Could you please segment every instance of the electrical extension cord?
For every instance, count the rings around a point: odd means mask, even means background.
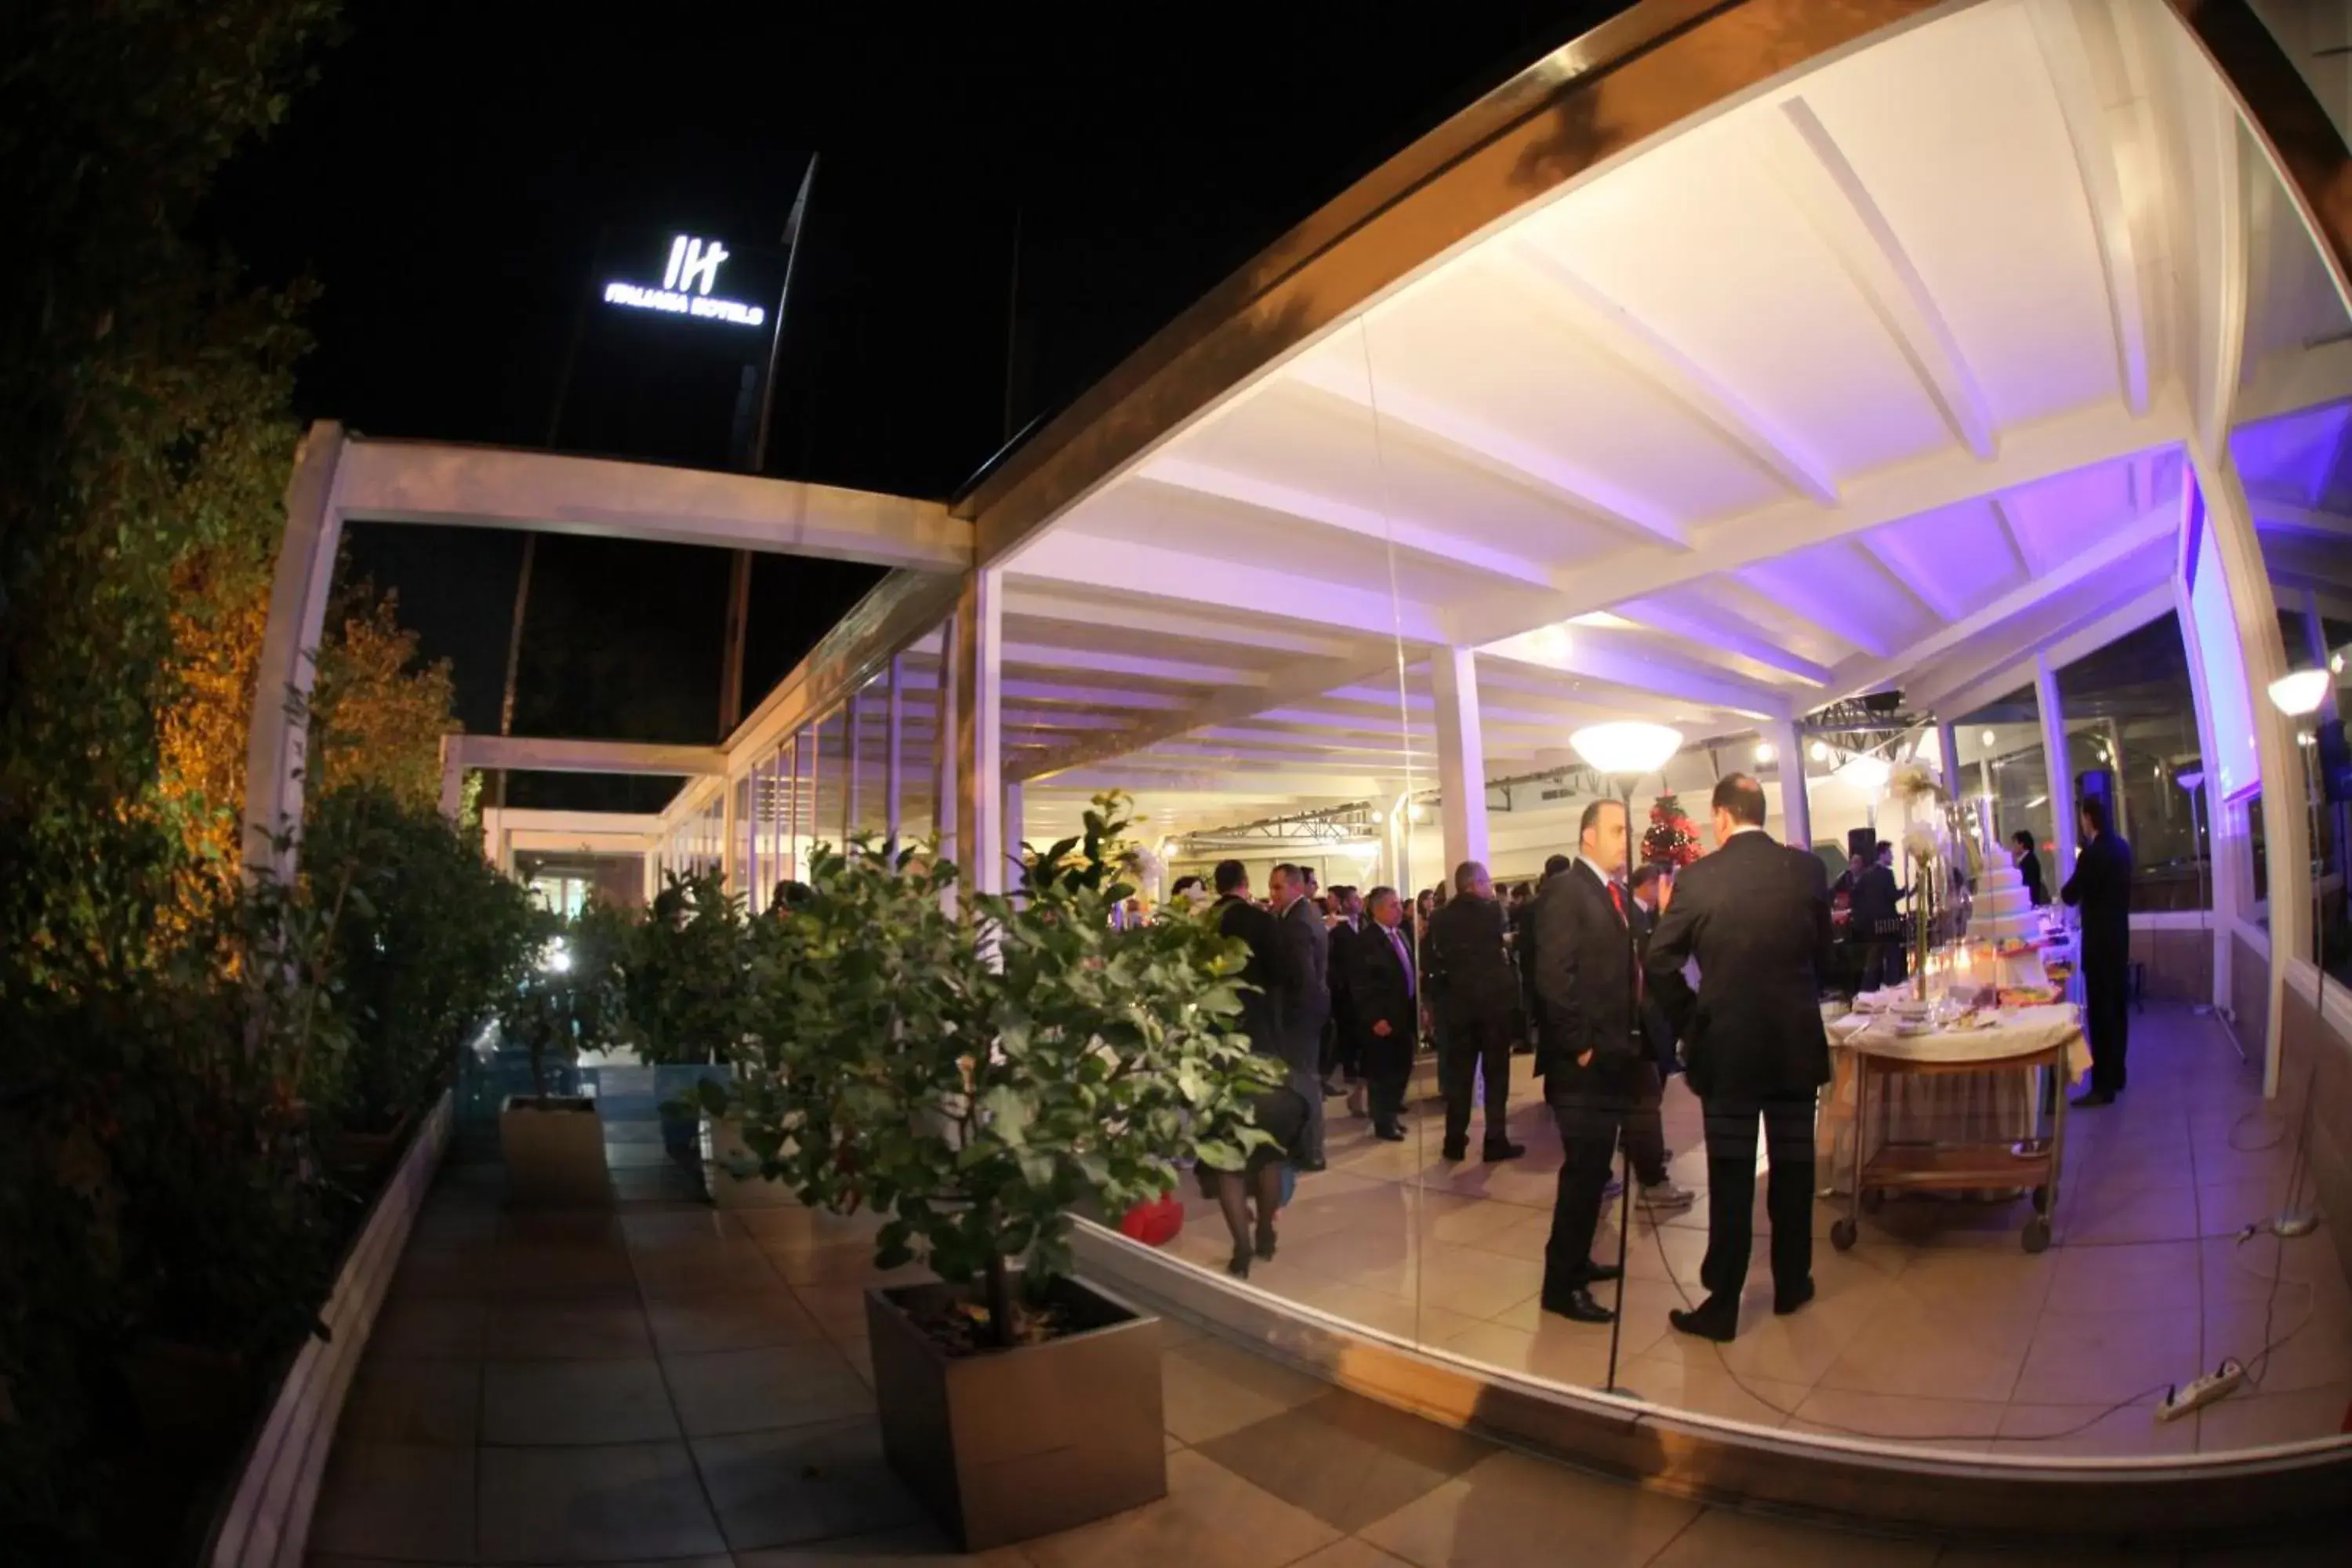
[[[2175,1386],[2156,1408],[2155,1416],[2158,1422],[2170,1422],[2221,1399],[2245,1384],[2246,1373],[2244,1366],[2234,1358],[2225,1358],[2212,1373],[2198,1378],[2186,1386]]]

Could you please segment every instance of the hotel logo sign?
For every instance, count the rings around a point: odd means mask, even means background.
[[[764,325],[768,315],[762,307],[713,295],[720,267],[731,255],[719,241],[680,234],[672,238],[662,282],[656,287],[620,280],[607,282],[603,296],[605,303],[629,309],[653,310],[713,321],[729,325],[755,328]]]

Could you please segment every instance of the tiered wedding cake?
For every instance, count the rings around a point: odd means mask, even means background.
[[[2028,939],[2041,934],[2042,921],[2038,911],[2032,904],[2020,870],[2011,863],[1987,867],[1978,879],[1968,926],[1968,935],[1974,940],[2009,941]]]

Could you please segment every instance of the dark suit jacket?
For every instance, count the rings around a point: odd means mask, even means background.
[[[1533,976],[1541,1019],[1538,1072],[1560,1083],[1576,1071],[1576,1058],[1591,1050],[1596,1066],[1618,1068],[1642,1055],[1633,992],[1633,959],[1628,931],[1601,879],[1580,860],[1568,871],[1551,879],[1538,901],[1533,926],[1538,937]]]
[[[1830,932],[1828,877],[1820,858],[1754,831],[1736,834],[1727,844],[1683,869],[1644,956],[1649,985],[1681,1035],[1690,1087],[1704,1099],[1754,1100],[1808,1096],[1831,1077],[1828,1045],[1819,1006],[1820,973],[1827,959]],[[1681,971],[1694,956],[1700,971],[1700,985],[1694,994]]]
[[[1362,917],[1363,932],[1342,921],[1327,930],[1328,976],[1333,1018],[1344,1033],[1351,1033],[1360,1026],[1354,1004],[1352,982],[1358,950],[1373,923],[1368,917]]]
[[[1517,999],[1517,981],[1505,938],[1505,916],[1500,901],[1463,896],[1455,898],[1432,916],[1422,951],[1429,1000],[1444,1013],[1488,1017],[1510,1013]]]
[[[1285,961],[1279,924],[1270,912],[1237,897],[1226,896],[1217,900],[1219,931],[1224,936],[1244,941],[1250,953],[1243,973],[1242,1023],[1254,1051],[1266,1056],[1284,1056],[1281,1011]]]
[[[2074,870],[2060,892],[2064,903],[2081,910],[2083,960],[2086,967],[2119,968],[2128,962],[2130,891],[2133,876],[2133,856],[2128,843],[2112,830],[2096,836],[2081,852]]]
[[[2030,850],[2015,861],[2028,893],[2031,903],[2036,906],[2046,906],[2050,900],[2038,852]]]
[[[1890,922],[1900,925],[1899,889],[1893,870],[1874,864],[1867,868],[1854,884],[1851,897],[1851,933],[1858,940],[1899,940],[1899,932],[1889,936]]]
[[[1385,1054],[1392,1048],[1408,1062],[1417,1037],[1416,990],[1411,979],[1412,950],[1409,937],[1405,939],[1402,959],[1384,931],[1369,921],[1364,931],[1355,937],[1350,952],[1351,963],[1348,976],[1349,996],[1368,1052]],[[1371,1026],[1385,1020],[1391,1030],[1386,1038],[1371,1036]]]
[[[1330,1014],[1328,932],[1312,900],[1299,899],[1276,921],[1282,940],[1284,984],[1281,994],[1283,1055],[1295,1069],[1311,1071],[1319,1068],[1322,1030]]]

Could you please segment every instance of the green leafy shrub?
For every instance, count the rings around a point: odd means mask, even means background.
[[[1024,1332],[1010,1275],[1017,1258],[1030,1300],[1071,1268],[1069,1210],[1090,1198],[1110,1213],[1168,1193],[1186,1158],[1233,1167],[1269,1136],[1249,1123],[1248,1100],[1278,1079],[1279,1065],[1251,1054],[1238,1032],[1241,948],[1202,921],[1178,918],[1114,931],[1111,911],[1134,890],[1117,879],[1123,801],[1106,795],[1087,816],[1085,836],[1055,846],[1031,862],[1022,896],[976,895],[960,887],[956,868],[858,841],[847,853],[819,852],[810,898],[763,942],[755,1026],[734,1087],[704,1086],[708,1106],[736,1110],[761,1174],[837,1213],[869,1205],[889,1216],[877,1237],[877,1264],[887,1268],[919,1258],[950,1281],[982,1284],[992,1342],[1013,1344]],[[962,912],[942,908],[952,891]]]
[[[635,939],[635,924],[626,911],[595,900],[570,921],[546,910],[533,910],[527,961],[517,984],[501,1004],[500,1020],[508,1037],[522,1045],[529,1053],[536,1096],[547,1098],[549,1067],[572,1063],[583,1048],[608,1047],[621,1039],[625,1016],[625,959]]]
[[[751,999],[751,944],[754,927],[747,918],[743,900],[727,889],[723,877],[715,870],[688,875],[672,874],[636,928],[625,959],[628,1034],[647,1065],[721,1061],[745,1032],[754,1011]]]

